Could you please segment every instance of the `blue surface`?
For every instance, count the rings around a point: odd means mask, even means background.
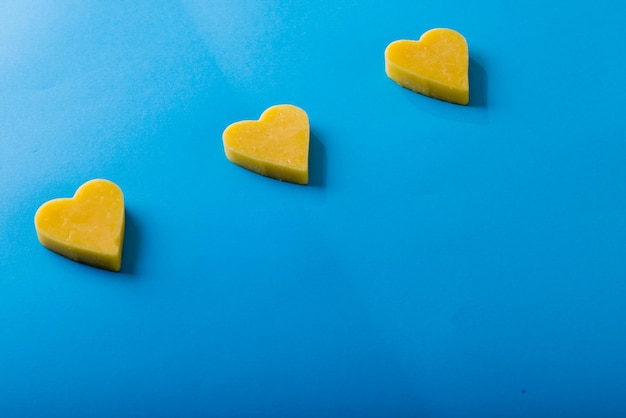
[[[5,0],[0,4],[0,229],[0,417],[317,416],[403,417],[626,417],[626,121],[624,115],[626,48],[625,5],[615,2],[526,1],[521,3],[327,0],[319,1],[39,1]],[[43,248],[37,241],[32,219],[37,208],[48,199],[71,196],[83,182],[101,176],[122,186],[126,198],[127,228],[122,272],[116,274],[76,264]],[[303,187],[264,178],[233,165],[225,158],[220,135],[226,126],[238,120],[257,118],[268,106],[287,102],[305,108],[311,121],[311,184]],[[404,90],[385,76],[383,50],[393,39],[415,39],[433,27],[450,27],[462,33],[470,43],[470,106],[445,104]]]

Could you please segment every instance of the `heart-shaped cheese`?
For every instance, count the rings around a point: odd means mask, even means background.
[[[418,41],[408,40],[398,40],[389,44],[385,51],[385,69],[388,76],[403,87],[428,96],[453,103],[465,105],[469,103],[469,82],[468,77],[469,55],[467,42],[461,34],[451,29],[437,28],[425,32]]]
[[[310,130],[308,117],[305,111],[296,106],[284,104],[273,106],[264,111],[259,120],[255,121],[251,120],[239,121],[228,126],[223,133],[223,143],[226,156],[232,162],[259,174],[281,180],[299,184],[308,184],[308,162]]]
[[[76,192],[73,198],[62,198],[54,199],[43,204],[37,211],[35,215],[35,226],[40,243],[45,247],[59,254],[78,262],[113,271],[120,271],[125,222],[124,198],[122,191],[115,183],[102,179],[96,179],[84,183]]]

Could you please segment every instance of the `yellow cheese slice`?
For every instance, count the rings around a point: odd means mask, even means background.
[[[388,45],[385,51],[385,69],[388,77],[404,87],[427,96],[457,104],[465,105],[469,103],[469,82],[468,77],[469,55],[467,42],[461,34],[451,29],[437,28],[425,32],[418,41],[410,40],[397,40]]]
[[[115,183],[102,179],[96,179],[84,183],[76,192],[73,198],[62,198],[54,199],[43,204],[37,211],[35,215],[35,227],[39,241],[45,247],[57,253],[75,261],[96,267],[113,271],[119,271],[121,266],[125,221],[124,199],[122,191]]]
[[[226,156],[231,162],[264,176],[298,184],[308,184],[308,162],[310,130],[308,116],[304,110],[292,105],[284,104],[270,107],[263,112],[259,120],[245,120],[234,123],[227,127],[223,133],[223,143]]]

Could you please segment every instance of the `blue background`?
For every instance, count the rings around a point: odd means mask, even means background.
[[[81,1],[3,0],[0,11],[0,417],[317,416],[403,417],[606,417],[626,416],[626,143],[624,110],[626,50],[626,6],[612,0],[495,2],[450,0],[446,2],[329,0],[171,1]],[[32,219],[37,208],[48,199],[71,196],[81,184],[95,177],[115,181],[126,194],[127,225],[122,272],[112,273],[77,264],[44,249],[37,240]],[[287,102],[306,109],[311,123],[310,185],[299,186],[268,179],[233,165],[225,158],[220,134],[231,122],[258,118],[267,107]],[[414,39],[434,27],[451,27],[466,36],[470,50],[470,106],[443,103],[403,89],[385,76],[383,50],[393,39]]]

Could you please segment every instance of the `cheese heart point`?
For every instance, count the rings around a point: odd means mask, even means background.
[[[227,127],[223,133],[223,141],[226,157],[233,163],[264,176],[298,184],[308,184],[308,162],[310,130],[308,117],[305,111],[296,106],[284,104],[273,106],[264,111],[259,120],[255,121],[244,120],[234,123]]]
[[[78,262],[107,270],[117,271],[121,269],[122,250],[124,236],[125,218],[124,199],[122,191],[115,183],[102,179],[96,179],[87,182],[80,186],[72,198],[60,198],[51,200],[43,204],[37,211],[35,215],[35,226],[38,238],[42,245],[52,251]]]
[[[469,82],[468,77],[469,55],[467,42],[461,34],[451,29],[437,28],[425,32],[418,41],[408,40],[397,40],[388,45],[385,51],[385,69],[388,76],[400,85],[421,94],[441,100],[463,105],[469,104]]]

